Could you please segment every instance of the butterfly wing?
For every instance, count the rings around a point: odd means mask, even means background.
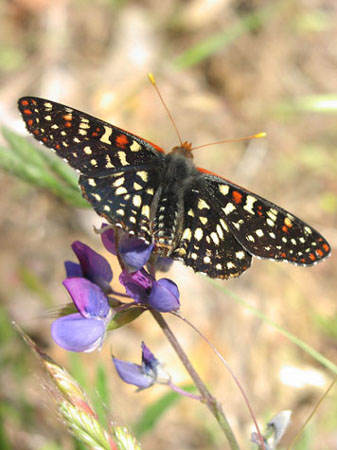
[[[206,189],[214,207],[225,221],[236,239],[244,249],[254,256],[276,260],[282,260],[301,265],[312,265],[329,255],[331,249],[329,244],[318,232],[301,220],[280,207],[261,197],[247,190],[213,174],[205,173],[204,178]]]
[[[83,195],[91,204],[97,213],[106,218],[109,222],[121,227],[125,230],[142,238],[148,243],[152,242],[152,227],[150,218],[151,212],[151,206],[154,195],[159,186],[161,178],[161,173],[158,166],[147,168],[143,167],[133,171],[121,171],[112,173],[109,176],[93,178],[82,175],[79,180]]]
[[[164,157],[164,152],[160,147],[110,124],[77,110],[55,102],[34,97],[24,97],[18,100],[18,106],[26,125],[28,131],[39,141],[56,152],[61,157],[65,159],[72,167],[89,176],[104,176],[114,170],[118,170],[123,167],[145,165]]]
[[[90,202],[97,213],[103,216],[111,223],[118,225],[150,242],[150,208],[153,197],[159,186],[164,162],[164,152],[160,147],[110,124],[72,108],[51,101],[33,97],[25,97],[18,100],[18,105],[29,132],[40,142],[56,151],[57,155],[64,159],[81,174],[79,181],[83,196]]]
[[[212,278],[220,278],[225,279],[238,276],[250,267],[252,257],[235,238],[232,233],[222,215],[213,206],[208,195],[204,193],[202,189],[197,187],[185,193],[184,204],[184,216],[183,220],[184,226],[182,231],[180,240],[172,255],[174,259],[181,260],[188,266],[197,272],[201,272]]]

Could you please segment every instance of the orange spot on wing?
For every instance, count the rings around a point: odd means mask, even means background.
[[[121,148],[125,148],[126,144],[130,143],[126,135],[122,134],[121,134],[115,138],[115,142],[117,146]]]
[[[30,127],[33,123],[33,119],[29,119],[27,122],[27,123]]]
[[[315,261],[316,260],[316,256],[312,253],[311,254],[310,252],[309,257],[312,261]]]
[[[323,249],[327,252],[329,252],[330,248],[328,244],[327,245],[326,243],[322,245]]]
[[[283,252],[279,255],[283,258],[287,257],[286,256],[286,253],[284,252]]]
[[[42,140],[43,142],[47,142],[48,141],[47,137],[43,137]]]
[[[282,231],[286,233],[288,232],[288,227],[285,225],[282,226]]]
[[[316,252],[317,255],[321,257],[323,256],[323,251],[319,249],[317,249]]]
[[[21,102],[22,106],[28,106],[29,104],[30,103],[26,100],[22,100]]]
[[[259,210],[258,209],[257,213],[260,217],[263,216],[263,213]]]
[[[41,132],[37,129],[35,129],[34,131],[33,129],[33,134],[37,135]]]
[[[59,144],[56,144],[55,147],[57,150],[60,150],[61,148]]]
[[[73,118],[71,113],[67,114],[66,114],[62,116],[64,120],[69,121],[73,120],[71,119]]]
[[[25,109],[24,111],[23,109],[23,113],[26,115],[31,115],[32,113],[32,111],[28,109]]]
[[[232,194],[233,199],[237,204],[241,203],[242,199],[242,197],[243,197],[241,193],[237,191],[233,191]]]
[[[305,259],[303,258],[302,258],[299,260],[303,263],[305,263]]]
[[[66,123],[65,121],[65,127],[70,128],[72,126],[71,122],[67,121]]]

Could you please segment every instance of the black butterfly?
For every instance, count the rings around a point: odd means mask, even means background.
[[[80,173],[79,183],[84,197],[89,201],[97,213],[104,217],[111,223],[149,242],[155,242],[154,252],[159,255],[183,261],[186,265],[213,278],[223,278],[236,277],[250,267],[252,256],[277,260],[283,260],[304,266],[314,264],[330,254],[330,246],[318,232],[290,213],[257,195],[203,169],[197,168],[192,161],[191,143],[186,142],[174,148],[167,154],[155,144],[103,121],[69,107],[51,101],[33,97],[24,97],[19,100],[18,104],[28,130],[35,138],[54,150]]]

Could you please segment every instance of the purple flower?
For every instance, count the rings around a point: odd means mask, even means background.
[[[153,385],[157,381],[159,361],[153,354],[145,344],[143,341],[142,346],[142,364],[140,365],[133,363],[125,361],[120,360],[114,357],[112,359],[118,374],[123,381],[129,384],[137,386],[139,390],[145,389]]]
[[[67,278],[76,277],[83,277],[98,285],[103,291],[108,293],[111,289],[110,284],[112,280],[113,274],[109,264],[107,260],[85,244],[79,241],[75,241],[71,246],[79,261],[79,264],[67,260],[65,263]]]
[[[137,303],[141,303],[146,305],[161,312],[169,312],[178,310],[180,305],[179,298],[179,291],[177,286],[173,281],[164,278],[157,281],[143,269],[142,269],[134,273],[129,273],[123,270],[119,278],[122,285],[125,287],[127,295],[133,298]]]
[[[152,244],[146,244],[143,240],[129,234],[129,233],[119,230],[118,249],[119,254],[123,260],[124,263],[129,272],[135,272],[143,267],[147,262],[152,252],[154,245]],[[101,234],[102,243],[108,251],[115,255],[117,254],[116,249],[116,242],[114,229],[109,228]],[[107,225],[103,223],[102,228],[107,227]]]
[[[108,301],[106,296],[99,286],[84,278],[78,277],[66,278],[63,283],[70,295],[79,313],[76,313],[61,317],[54,321],[51,328],[51,333],[54,340],[58,345],[67,350],[77,352],[91,352],[102,345],[107,326],[111,318],[111,312]]]

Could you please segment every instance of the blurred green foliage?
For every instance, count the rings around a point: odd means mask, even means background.
[[[51,192],[58,197],[76,207],[89,207],[89,204],[82,197],[78,185],[76,173],[63,161],[59,158],[53,155],[51,151],[46,151],[31,144],[28,140],[9,130],[8,128],[2,127],[2,133],[7,143],[8,147],[0,146],[0,168],[9,173],[39,188],[42,188]]]

